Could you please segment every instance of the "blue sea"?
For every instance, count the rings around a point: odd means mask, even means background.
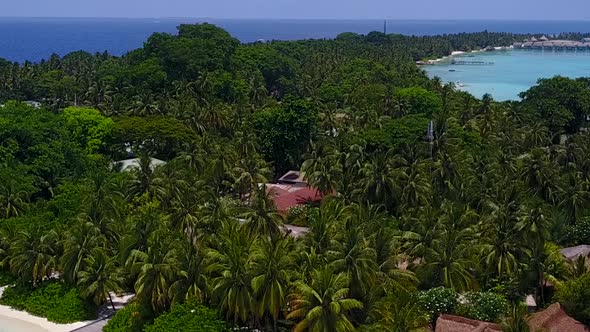
[[[32,61],[37,62],[53,54],[64,55],[73,51],[82,50],[90,52],[108,52],[115,55],[120,55],[142,46],[146,39],[154,32],[175,33],[178,24],[208,22],[222,27],[242,42],[253,42],[259,40],[288,40],[333,38],[344,31],[366,34],[372,31],[383,31],[384,20],[239,20],[217,19],[175,18],[126,19],[93,18],[0,18],[0,57],[16,62]],[[518,93],[534,84],[537,78],[557,74],[572,76],[589,76],[590,57],[579,55],[566,55],[511,53],[507,54],[487,54],[481,56],[492,57],[496,66],[463,68],[451,74],[446,67],[428,67],[430,75],[437,75],[448,81],[462,81],[467,90],[477,95],[490,91],[498,100],[515,99]],[[514,21],[492,20],[387,20],[387,32],[420,36],[485,31],[500,32],[557,34],[563,32],[590,32],[590,21]]]
[[[0,18],[0,57],[16,62],[37,61],[47,58],[53,53],[63,55],[73,51],[82,50],[93,52],[107,51],[115,55],[122,55],[128,51],[142,46],[143,42],[154,32],[163,32],[174,33],[178,24],[208,22],[221,26],[242,42],[252,42],[260,39],[269,40],[286,40],[332,38],[343,32],[353,32],[364,34],[374,31],[383,31],[383,20],[244,20],[177,18],[158,19],[58,18]],[[411,35],[429,35],[487,31],[522,33],[540,33],[553,34],[563,32],[590,32],[590,21],[512,21],[490,20],[387,20],[387,32]]]
[[[583,77],[590,77],[590,51],[571,51],[512,50],[508,51],[481,52],[455,58],[459,61],[477,61],[494,64],[486,65],[454,65],[449,63],[423,67],[431,77],[438,76],[445,82],[456,82],[459,88],[469,92],[477,97],[481,97],[488,92],[493,98],[500,101],[513,100],[519,100],[519,93],[526,90],[532,86],[541,78],[547,78],[559,75],[572,78]]]

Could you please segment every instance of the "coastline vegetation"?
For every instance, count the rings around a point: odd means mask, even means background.
[[[202,332],[236,327],[272,331],[420,331],[433,326],[442,312],[495,322],[521,322],[519,307],[529,293],[541,308],[559,300],[573,317],[590,324],[587,308],[590,279],[585,259],[570,262],[558,251],[563,247],[589,243],[590,207],[590,132],[585,130],[590,109],[590,79],[546,78],[522,94],[522,101],[498,103],[488,95],[480,100],[437,79],[430,79],[414,63],[418,59],[513,42],[523,36],[487,32],[433,37],[412,37],[374,33],[363,36],[344,32],[335,39],[241,44],[220,28],[207,24],[180,26],[177,35],[154,33],[142,47],[122,57],[78,52],[33,64],[0,63],[0,268],[12,278],[0,302],[61,322],[76,320],[90,306],[111,305],[111,293],[135,292],[134,302],[116,313],[104,331],[171,331],[202,324]],[[292,209],[286,216],[278,212],[265,186],[290,170],[302,170],[308,183],[326,196],[321,204]],[[287,221],[309,228],[299,239],[283,232]],[[137,157],[137,166],[123,171],[119,162],[132,154]],[[40,100],[38,108],[21,101]],[[153,157],[166,162],[156,167]]]

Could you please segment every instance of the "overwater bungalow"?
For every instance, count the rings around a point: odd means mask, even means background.
[[[545,35],[539,39],[533,38],[523,43],[514,43],[513,47],[516,49],[527,49],[542,50],[565,51],[585,51],[590,50],[590,38],[586,38],[581,41],[563,40],[549,40]],[[588,39],[588,42],[584,41]]]

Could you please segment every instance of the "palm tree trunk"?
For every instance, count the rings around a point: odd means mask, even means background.
[[[108,292],[108,296],[112,307],[113,311],[116,311],[116,309],[114,305],[114,303],[111,296],[110,292]]]

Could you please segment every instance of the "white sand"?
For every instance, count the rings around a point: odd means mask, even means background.
[[[8,306],[0,305],[0,322],[7,321],[11,328],[14,324],[14,330],[19,331],[44,332],[48,331],[53,332],[68,332],[87,325],[95,321],[84,321],[68,324],[59,324],[48,321],[46,318],[38,317],[30,314],[24,311],[15,310]],[[118,309],[124,306],[133,296],[128,294],[121,297],[113,296],[113,299],[117,308]],[[6,287],[0,287],[0,298],[5,288]],[[33,329],[34,325],[40,328],[38,329]],[[21,329],[28,326],[30,328]]]

